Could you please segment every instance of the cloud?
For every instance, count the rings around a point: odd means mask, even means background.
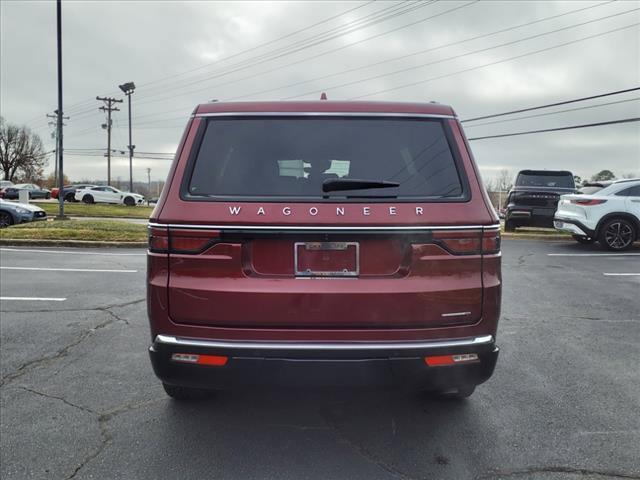
[[[640,21],[637,11],[498,48],[493,46],[638,8],[638,2],[482,2],[452,1],[423,4],[409,13],[399,14],[408,5],[397,2],[170,2],[63,2],[65,112],[71,116],[64,134],[67,148],[105,148],[107,135],[99,125],[105,121],[95,95],[120,95],[116,85],[133,79],[138,87],[133,98],[134,142],[138,151],[161,152],[175,150],[190,112],[197,103],[217,99],[224,100],[266,90],[271,92],[253,95],[246,99],[278,99],[309,92],[304,98],[319,98],[319,91],[326,91],[330,99],[342,99],[389,89],[371,100],[436,101],[451,104],[462,118],[548,103],[640,85],[640,34],[637,26],[533,55],[528,53]],[[0,111],[9,122],[28,123],[49,143],[45,114],[56,107],[55,3],[6,1],[0,3],[2,36]],[[473,142],[474,155],[484,173],[532,167],[570,169],[585,177],[603,168],[640,175],[639,124],[631,124]],[[640,116],[640,101],[483,126],[464,125],[469,137]],[[95,178],[106,173],[106,161],[99,157],[67,156],[66,168],[71,178]],[[576,13],[405,58],[398,57],[579,9]],[[134,177],[146,180],[146,167],[152,168],[153,179],[165,177],[170,161],[134,160]],[[114,114],[113,147],[126,150],[127,138],[126,103]],[[332,17],[336,18],[247,53],[239,53]],[[128,176],[128,162],[114,161],[114,175]],[[451,74],[518,55],[525,57],[457,74]],[[310,46],[304,40],[322,33],[327,41]],[[342,87],[338,85],[388,73],[392,74]],[[439,76],[443,77],[404,88],[393,88]],[[319,78],[363,65],[359,71]],[[635,98],[635,92],[601,101]],[[354,30],[346,36],[336,36],[344,27]],[[365,18],[379,21],[362,29]],[[285,55],[285,47],[301,50]],[[486,47],[486,52],[464,55]],[[397,15],[383,20],[384,13]],[[284,87],[301,81],[303,85]]]

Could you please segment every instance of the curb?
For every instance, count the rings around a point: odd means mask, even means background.
[[[147,242],[142,242],[124,241],[120,242],[114,241],[96,241],[74,240],[51,240],[39,239],[35,240],[29,239],[0,239],[0,245],[5,246],[36,246],[59,247],[77,247],[98,248],[102,248],[106,247],[111,248],[146,248],[148,244]]]
[[[538,240],[559,241],[573,241],[572,237],[568,235],[552,234],[544,234],[522,233],[509,233],[501,232],[501,238],[504,239]]]

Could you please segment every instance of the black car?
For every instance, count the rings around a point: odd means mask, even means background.
[[[4,194],[3,198],[8,199],[19,199],[19,190],[27,190],[29,194],[29,199],[48,199],[52,196],[50,190],[43,189],[37,185],[33,184],[28,184],[17,184],[13,186],[4,189]]]
[[[561,195],[575,193],[576,189],[573,174],[568,171],[536,170],[523,170],[518,173],[514,187],[509,192],[505,216],[505,231],[513,231],[518,227],[529,226],[553,228],[554,215]]]
[[[76,202],[75,197],[76,190],[80,190],[97,186],[94,184],[75,184],[71,185],[64,186],[62,196],[63,200],[69,202]]]

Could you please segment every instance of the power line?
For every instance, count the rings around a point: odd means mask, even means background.
[[[514,30],[561,17],[582,11],[602,6],[613,2],[617,0],[609,0],[602,3],[568,11],[560,14],[544,17],[540,19],[516,25],[480,35],[422,50],[408,54],[395,57],[385,60],[341,71],[308,80],[301,81],[279,87],[247,94],[232,98],[235,100],[279,90],[317,81],[332,77],[341,75],[404,59],[434,51],[448,47],[480,39]],[[258,75],[263,75],[274,70],[260,72]]]
[[[141,87],[150,85],[174,78],[192,73],[228,60],[273,44],[290,37],[311,29],[362,8],[370,4],[375,2],[375,0],[371,0],[354,7],[315,23],[307,26],[295,31],[277,38],[258,45],[224,57],[213,62],[183,72],[158,79],[139,85]]]
[[[150,103],[157,101],[173,98],[203,91],[208,91],[211,89],[264,75],[273,71],[277,71],[331,54],[362,43],[424,22],[470,6],[479,0],[474,0],[469,2],[420,19],[379,33],[323,52],[280,66],[276,68],[236,79],[223,83],[184,92],[166,97],[145,102]],[[192,108],[193,104],[191,103],[183,107],[144,115],[146,117],[181,111]]]
[[[417,0],[412,3],[407,0],[398,4],[387,7],[359,19],[354,20],[345,24],[288,45],[241,61],[227,66],[217,72],[207,73],[204,77],[185,82],[180,82],[173,86],[154,87],[156,88],[171,89],[186,87],[231,74],[299,52],[379,23],[440,1],[436,0],[421,1]],[[146,98],[158,95],[158,93],[152,93],[143,96]]]
[[[546,129],[534,130],[510,133],[468,138],[469,141],[498,138],[515,136],[550,132],[584,128],[616,124],[636,122],[640,121],[640,117],[636,117],[634,118],[629,118],[595,123],[552,128]]]
[[[589,100],[636,91],[640,90],[640,86],[627,89],[609,92],[601,94],[595,95],[564,101],[534,107],[530,107],[511,111],[488,115],[462,120],[460,122],[469,122],[497,117],[541,109]]]
[[[401,85],[380,90],[370,93],[349,98],[349,100],[359,99],[377,95],[401,89],[460,74],[503,63],[541,53],[583,41],[595,38],[634,27],[639,25],[640,23],[635,23],[602,32],[552,46],[532,51],[500,60],[472,67],[442,75],[429,78]]]
[[[640,100],[640,97],[629,99],[586,106],[543,113],[531,115],[524,116],[512,119],[499,120],[477,124],[469,125],[466,128],[476,127],[488,125],[501,123],[540,117],[562,113],[570,112],[601,107],[606,106],[625,103]],[[544,108],[542,107],[536,107],[539,108]]]
[[[506,42],[496,45],[490,47],[486,47],[469,52],[409,67],[382,74],[376,75],[362,79],[348,82],[321,89],[310,91],[300,94],[283,98],[286,100],[297,98],[319,92],[325,90],[331,90],[353,85],[413,70],[464,57],[515,44],[563,31],[579,27],[640,10],[640,8],[636,8],[630,10],[583,22],[563,27],[545,32]]]

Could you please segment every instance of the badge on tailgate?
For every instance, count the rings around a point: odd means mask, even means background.
[[[295,275],[303,277],[355,277],[359,275],[359,242],[296,242],[294,245],[294,255]]]

